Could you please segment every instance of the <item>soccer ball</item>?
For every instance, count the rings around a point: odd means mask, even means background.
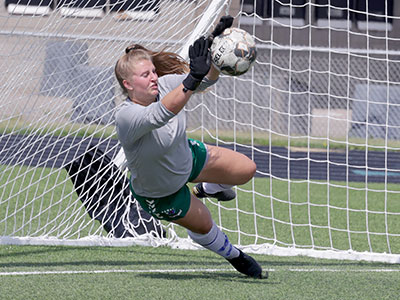
[[[224,74],[234,76],[242,75],[248,71],[254,63],[257,55],[256,45],[252,36],[247,32],[238,28],[227,28],[222,34],[214,38],[211,48],[211,57],[213,65]]]

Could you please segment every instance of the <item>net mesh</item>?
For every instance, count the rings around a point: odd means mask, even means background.
[[[375,7],[371,1],[222,1],[220,6],[208,1],[96,1],[83,4],[78,1],[41,2],[40,9],[53,2],[49,10],[39,10],[33,1],[7,1],[0,13],[0,65],[2,69],[0,89],[1,158],[0,192],[0,243],[76,243],[118,245],[141,243],[156,245],[167,244],[173,247],[195,247],[186,239],[187,233],[177,226],[163,224],[146,216],[130,195],[124,171],[116,168],[112,161],[120,151],[113,125],[113,111],[123,99],[113,76],[114,64],[129,43],[141,43],[152,49],[165,49],[184,54],[189,40],[208,31],[219,15],[228,12],[235,17],[235,26],[245,29],[256,38],[258,53],[256,64],[249,72],[239,77],[224,76],[206,93],[192,97],[187,106],[188,136],[244,153],[257,163],[257,173],[252,182],[236,188],[238,198],[228,203],[219,203],[210,198],[205,200],[216,222],[229,236],[232,242],[249,251],[281,255],[305,255],[334,258],[362,259],[398,262],[400,253],[400,233],[397,225],[400,220],[399,190],[400,172],[399,142],[400,126],[398,119],[400,88],[398,22],[399,8],[384,0]],[[85,177],[84,181],[73,180],[72,161]],[[106,186],[111,186],[112,196],[104,192]],[[92,170],[99,170],[106,177],[96,176]],[[212,14],[204,20],[211,8]]]

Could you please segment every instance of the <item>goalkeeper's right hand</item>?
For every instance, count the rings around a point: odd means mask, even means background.
[[[199,37],[189,48],[190,68],[190,72],[186,78],[182,82],[186,90],[194,91],[203,79],[208,73],[210,69],[211,65],[211,54],[209,48],[209,41],[204,37]]]
[[[208,46],[211,46],[213,39],[223,33],[224,30],[231,27],[233,23],[234,18],[232,16],[228,15],[224,16],[222,16],[219,22],[215,27],[211,34],[208,38],[210,45]]]

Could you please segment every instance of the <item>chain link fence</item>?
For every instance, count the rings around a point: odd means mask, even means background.
[[[195,128],[202,126],[214,130],[271,131],[276,134],[300,136],[310,135],[317,136],[344,137],[348,132],[350,136],[360,137],[371,136],[377,138],[385,138],[387,131],[389,138],[400,138],[400,123],[396,116],[400,111],[400,56],[371,55],[351,53],[279,50],[267,49],[259,49],[257,63],[247,74],[236,78],[223,76],[209,94],[199,95],[190,101],[189,128]]]

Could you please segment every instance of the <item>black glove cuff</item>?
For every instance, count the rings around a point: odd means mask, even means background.
[[[200,84],[202,80],[203,79],[198,79],[194,77],[190,74],[188,74],[186,78],[182,82],[185,88],[184,90],[185,92],[185,89],[188,90],[194,91]]]

